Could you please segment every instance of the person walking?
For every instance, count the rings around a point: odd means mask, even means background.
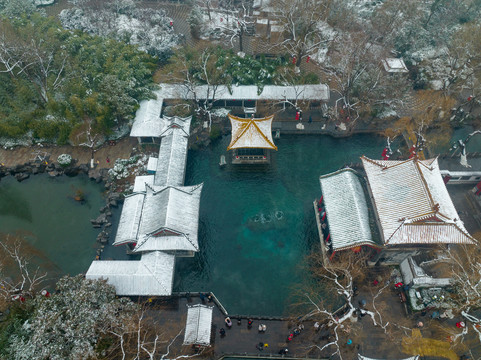
[[[219,332],[222,338],[223,337],[224,337],[226,333],[225,329],[223,328],[222,327],[219,331]]]

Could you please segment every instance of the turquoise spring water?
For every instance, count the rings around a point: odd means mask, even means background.
[[[345,139],[336,139],[326,136],[306,136],[284,136],[275,142],[279,150],[273,154],[272,163],[268,166],[249,166],[237,167],[230,165],[223,169],[218,166],[222,153],[229,159],[226,150],[230,137],[224,137],[208,148],[189,152],[186,177],[186,185],[204,182],[200,208],[199,240],[200,252],[193,258],[178,259],[175,280],[175,290],[190,291],[213,291],[230,314],[259,315],[285,315],[289,313],[290,294],[301,283],[307,274],[304,259],[314,244],[319,241],[312,203],[320,195],[319,176],[336,170],[346,164],[359,161],[361,154],[378,159],[386,142],[383,138],[370,135],[358,135]]]

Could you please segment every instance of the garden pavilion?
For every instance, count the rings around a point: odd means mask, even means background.
[[[201,304],[197,304],[192,306],[188,306],[184,340],[184,345],[193,345],[210,346],[213,311],[213,307],[206,306]]]
[[[354,179],[349,170],[343,170],[321,177],[322,201],[315,202],[316,215],[321,242],[333,252],[336,248],[340,250],[363,245],[376,247],[369,234],[367,203],[373,210],[373,220],[377,225],[379,232],[380,251],[370,259],[369,264],[398,265],[408,257],[449,244],[477,244],[476,240],[468,233],[459,217],[441,176],[437,159],[421,160],[416,157],[406,160],[373,160],[363,156],[361,159],[366,175],[369,202],[362,200],[365,196],[361,186]],[[323,239],[322,218],[327,219],[329,233]],[[344,229],[340,224],[345,216],[347,220]]]
[[[397,265],[408,256],[418,254],[423,250],[435,248],[442,244],[476,244],[476,240],[468,233],[459,217],[442,178],[437,159],[421,160],[416,157],[406,160],[373,160],[363,156],[361,158],[366,174],[371,198],[384,248],[372,262],[376,262],[382,259],[382,263]]]
[[[263,118],[240,118],[229,114],[228,116],[232,126],[232,135],[230,143],[227,150],[234,150],[232,164],[264,164],[270,162],[270,150],[277,150],[277,146],[274,144],[272,136],[272,125],[273,115]]]

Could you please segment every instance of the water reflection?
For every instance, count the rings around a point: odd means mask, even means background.
[[[23,221],[32,222],[32,213],[28,201],[18,188],[9,185],[2,182],[0,185],[0,216],[10,216],[15,217]]]

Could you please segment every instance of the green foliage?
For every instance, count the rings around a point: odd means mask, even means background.
[[[10,353],[8,350],[11,337],[16,336],[23,336],[24,332],[22,328],[23,324],[31,317],[33,309],[31,305],[32,301],[27,301],[26,305],[15,304],[9,308],[9,314],[3,322],[0,322],[0,359],[6,358]]]
[[[319,76],[315,73],[309,72],[310,73],[303,74],[300,80],[300,84],[319,84],[320,82]]]
[[[286,62],[283,58],[265,58],[264,56],[257,58],[247,55],[244,57],[237,56],[233,51],[218,47],[207,49],[207,51],[213,64],[209,79],[211,84],[224,85],[257,85],[260,93],[265,85],[283,84],[281,74],[283,69],[288,66]],[[182,56],[187,63],[192,76],[196,79],[199,84],[206,84],[203,73],[202,64],[200,60],[201,56],[194,51],[187,51],[177,56]]]
[[[219,62],[230,62],[231,66],[227,69],[232,79],[232,83],[236,85],[257,85],[260,93],[265,85],[272,85],[281,83],[280,73],[279,70],[286,66],[285,61],[281,58],[267,59],[263,56],[257,59],[250,56],[240,57],[233,54],[232,50],[226,51],[219,50]]]
[[[25,51],[19,52],[18,57],[33,62],[26,71],[20,72],[18,67],[13,73],[0,72],[0,136],[17,138],[32,131],[34,137],[63,143],[67,142],[73,129],[83,122],[92,122],[96,130],[103,135],[107,135],[115,128],[132,119],[140,100],[153,97],[152,88],[152,74],[157,65],[156,58],[138,50],[133,46],[113,40],[89,35],[80,31],[64,31],[55,19],[43,17],[38,14],[32,14],[29,19],[23,18],[15,21],[3,20],[0,26],[0,35],[5,35],[12,47],[22,44]],[[41,61],[31,61],[41,57],[44,63],[50,61],[48,74],[43,76]],[[28,54],[36,51],[35,55],[30,58]]]
[[[209,136],[211,140],[214,140],[220,138],[221,136],[222,135],[220,126],[216,124],[213,124]]]

